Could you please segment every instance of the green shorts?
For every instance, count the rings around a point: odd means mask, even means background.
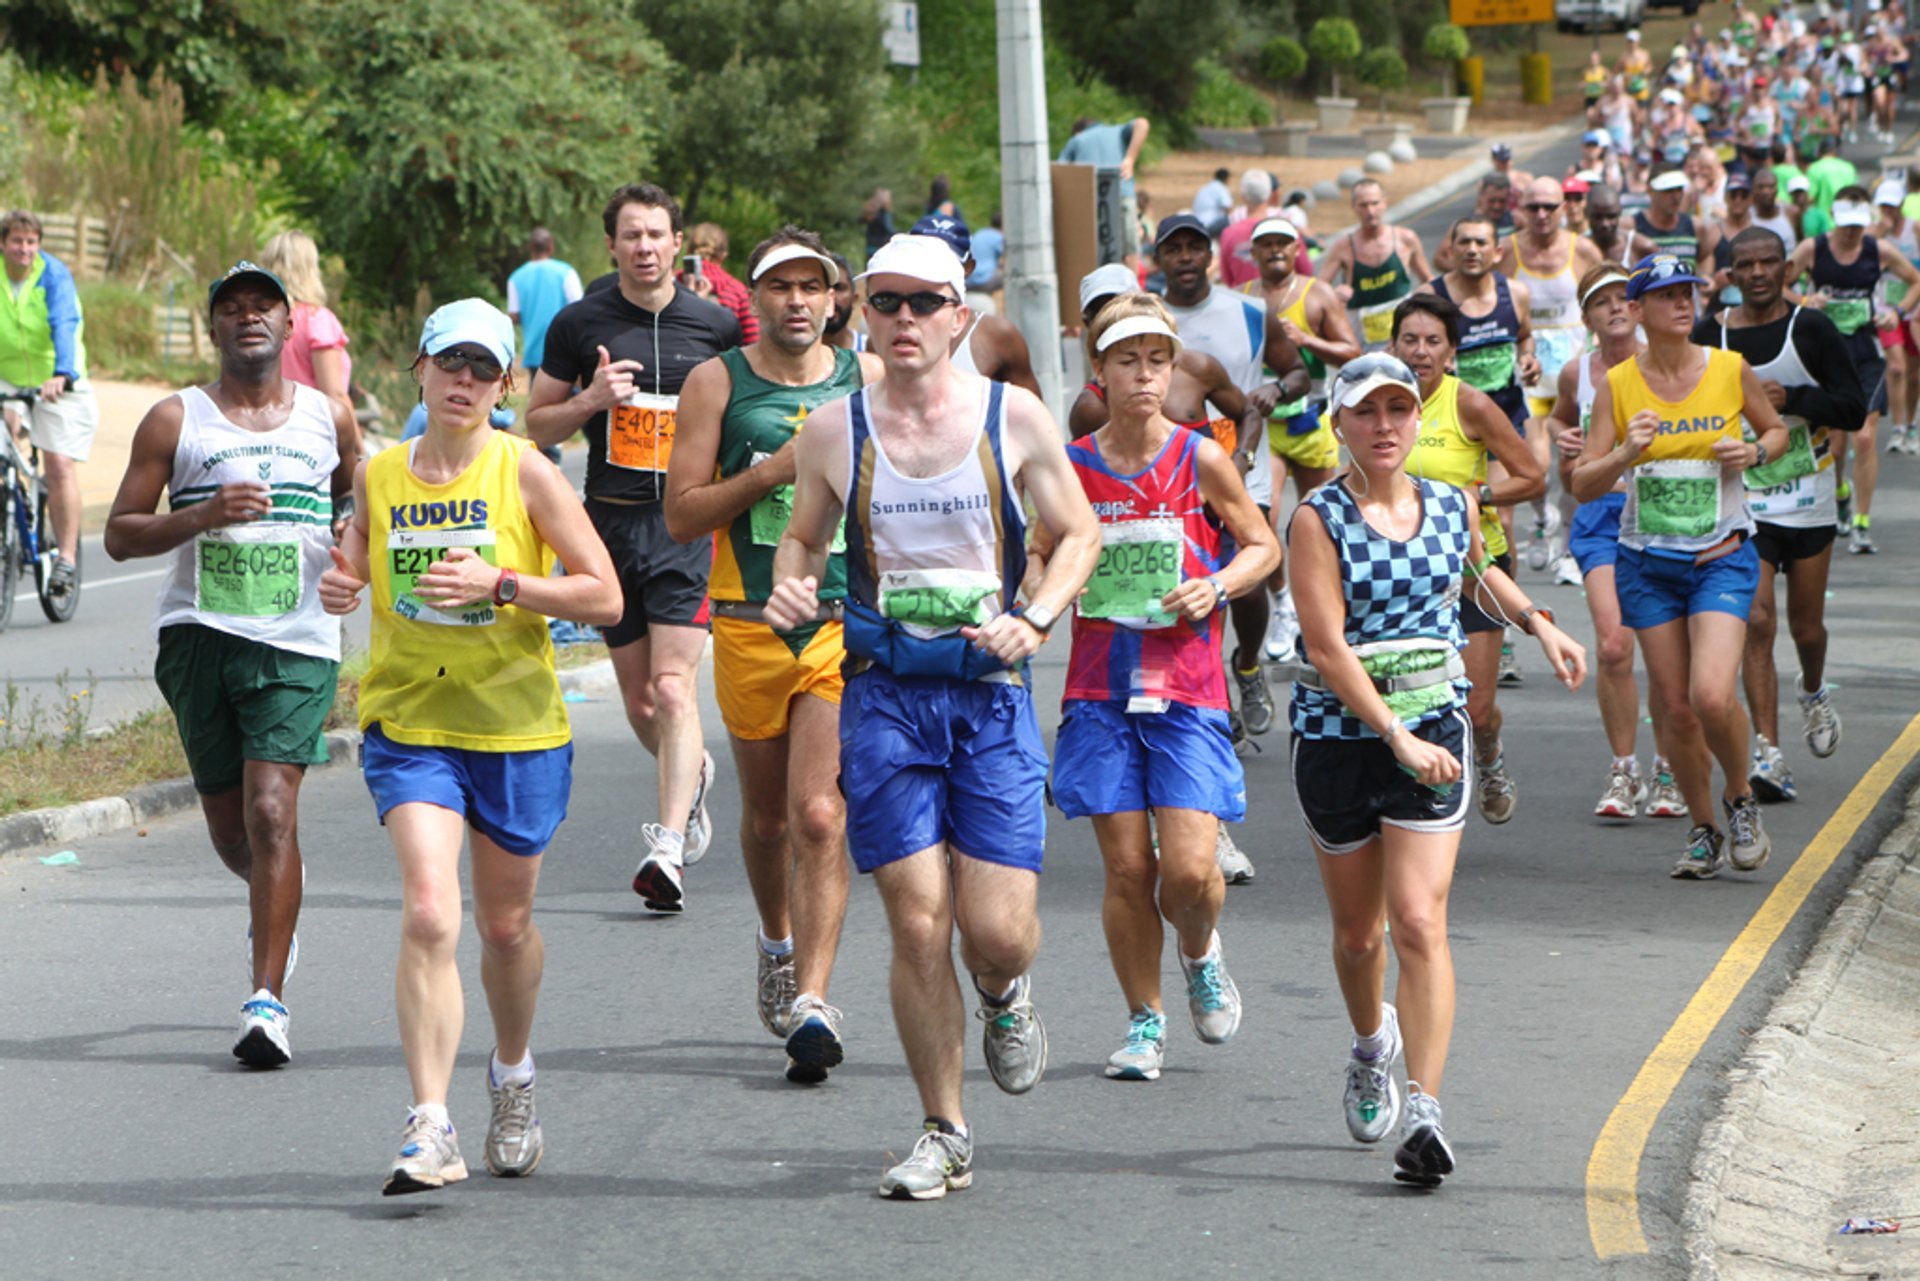
[[[338,662],[279,649],[201,625],[188,623],[166,626],[160,633],[154,678],[173,713],[197,790],[210,795],[241,785],[246,760],[307,766],[327,760],[322,728],[336,695]]]

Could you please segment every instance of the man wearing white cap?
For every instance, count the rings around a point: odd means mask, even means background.
[[[1833,204],[1834,231],[1802,241],[1790,256],[1787,278],[1792,281],[1810,273],[1813,287],[1804,297],[1805,304],[1823,308],[1845,339],[1868,406],[1884,405],[1885,360],[1875,330],[1907,323],[1920,303],[1920,272],[1897,249],[1867,233],[1875,218],[1865,189],[1856,185],[1842,188]],[[1849,552],[1868,555],[1877,551],[1870,532],[1870,510],[1879,467],[1875,438],[1878,414],[1870,411],[1865,424],[1851,440],[1856,461],[1851,487],[1844,475],[1845,444],[1835,453],[1842,472],[1837,494],[1841,521],[1849,535]],[[1909,293],[1896,308],[1875,304],[1879,283],[1889,273],[1907,285]]]
[[[1100,528],[1067,459],[1056,425],[1036,396],[955,369],[949,351],[968,320],[960,262],[941,240],[898,236],[868,260],[866,321],[885,374],[864,390],[814,410],[796,439],[794,508],[775,555],[764,619],[787,632],[816,617],[835,531],[845,529],[847,680],[840,712],[841,784],[847,800],[847,845],[856,867],[874,876],[893,933],[893,1010],[926,1119],[912,1153],[885,1173],[879,1191],[888,1198],[931,1199],[971,1185],[973,1144],[962,1107],[965,1009],[951,959],[954,927],[979,1000],[988,1068],[1003,1091],[1022,1094],[1038,1083],[1046,1066],[1046,1035],[1032,1002],[1029,971],[1040,941],[1036,896],[1045,834],[1044,789],[1048,765],[1027,680],[1027,662],[1077,597],[1100,556]],[[1053,539],[1054,550],[1023,606],[1015,602],[1025,576],[1027,504]]]
[[[838,547],[830,551],[817,615],[791,631],[774,632],[762,611],[772,587],[773,556],[792,504],[796,431],[811,410],[852,393],[881,372],[879,357],[829,346],[823,337],[840,268],[817,234],[789,225],[753,249],[747,270],[761,338],[748,346],[722,353],[693,370],[682,392],[675,452],[669,467],[665,512],[670,533],[682,542],[717,535],[711,583],[715,692],[741,782],[743,856],[759,915],[757,1014],[769,1033],[787,1041],[789,1081],[818,1084],[842,1060],[838,1011],[826,1002],[847,896],[843,799],[838,790],[838,709],[843,689],[840,611],[846,572]]]
[[[1878,337],[1887,359],[1887,370],[1883,396],[1874,404],[1877,411],[1888,413],[1890,423],[1888,452],[1918,452],[1908,447],[1914,432],[1915,401],[1920,395],[1920,353],[1909,325],[1897,324],[1878,330]],[[1907,185],[1901,175],[1884,179],[1875,187],[1874,201],[1879,217],[1873,232],[1878,240],[1898,250],[1909,262],[1920,263],[1920,225],[1903,213]],[[1880,302],[1887,308],[1897,307],[1904,300],[1908,287],[1896,277],[1882,275]]]
[[[1634,213],[1634,229],[1653,243],[1658,251],[1679,257],[1692,271],[1700,256],[1698,232],[1691,216],[1684,212],[1683,206],[1689,181],[1683,167],[1676,165],[1653,176],[1649,183],[1649,207]]]

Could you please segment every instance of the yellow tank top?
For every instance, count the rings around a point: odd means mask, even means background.
[[[1423,403],[1418,437],[1406,469],[1410,475],[1447,483],[1470,492],[1486,482],[1488,451],[1484,443],[1466,437],[1460,425],[1458,407],[1459,379],[1453,375],[1444,375],[1432,396]],[[1505,530],[1495,509],[1483,505],[1479,516],[1486,555],[1502,556],[1508,548]]]
[[[1694,390],[1678,403],[1657,398],[1647,384],[1637,357],[1610,368],[1607,376],[1612,395],[1613,431],[1616,444],[1626,441],[1628,423],[1641,409],[1653,409],[1661,422],[1649,449],[1627,474],[1628,502],[1622,514],[1621,541],[1630,547],[1696,551],[1709,547],[1740,529],[1752,529],[1739,476],[1719,468],[1712,445],[1722,438],[1741,440],[1744,397],[1741,384],[1744,360],[1736,351],[1707,348],[1707,367]]]
[[[412,592],[416,578],[455,547],[469,548],[491,563],[533,578],[550,574],[555,557],[533,526],[522,499],[518,472],[527,440],[489,429],[489,444],[462,474],[446,484],[429,484],[413,474],[410,464],[417,441],[386,449],[368,461],[366,475],[372,602],[371,663],[359,690],[360,727],[376,724],[395,743],[497,752],[539,750],[560,746],[570,741],[570,725],[556,677],[546,617],[531,611],[482,603],[459,610],[435,610]]]

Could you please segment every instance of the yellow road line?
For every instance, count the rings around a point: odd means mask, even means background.
[[[1602,1128],[1590,1156],[1586,1176],[1588,1225],[1593,1246],[1600,1259],[1648,1252],[1641,1226],[1637,1194],[1640,1162],[1654,1124],[1688,1067],[1800,907],[1907,764],[1920,752],[1920,717],[1916,717],[1862,778],[1787,871],[1650,1054]]]

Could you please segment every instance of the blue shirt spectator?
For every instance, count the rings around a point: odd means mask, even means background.
[[[1143,117],[1122,124],[1104,125],[1085,119],[1076,122],[1073,133],[1060,154],[1058,162],[1094,165],[1098,167],[1118,168],[1121,172],[1121,194],[1130,199],[1134,193],[1134,167],[1148,132],[1149,122]]]
[[[967,279],[968,287],[990,291],[998,287],[1002,272],[1002,263],[1005,253],[1005,236],[997,226],[990,226],[972,234],[971,253],[975,263],[974,271]]]
[[[507,281],[506,311],[522,328],[522,363],[526,369],[539,370],[544,354],[544,341],[549,324],[561,308],[583,296],[582,284],[575,270],[568,264],[553,257],[554,245],[551,233],[544,228],[536,228],[529,237],[528,250],[530,260],[514,271]]]
[[[1233,196],[1226,182],[1230,175],[1228,169],[1222,168],[1215,171],[1211,180],[1195,194],[1191,207],[1192,212],[1215,238],[1231,220],[1230,216],[1233,205]]]

